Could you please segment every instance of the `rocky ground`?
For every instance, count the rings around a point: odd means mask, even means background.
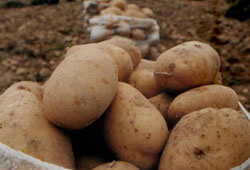
[[[78,0],[74,2],[68,2],[61,0],[60,4],[52,6],[45,5],[35,6],[28,6],[16,9],[0,9],[0,91],[2,91],[15,82],[22,80],[31,80],[43,83],[49,76],[58,63],[63,59],[67,48],[73,45],[80,44],[88,42],[87,35],[83,26],[82,2]],[[228,6],[224,0],[193,1],[189,0],[160,0],[156,1],[150,0],[127,0],[142,6],[146,6],[151,8],[155,11],[157,19],[161,28],[161,43],[165,45],[167,49],[186,41],[193,40],[197,40],[209,43],[218,51],[221,57],[222,63],[223,84],[231,87],[235,89],[239,95],[240,99],[250,111],[250,28],[250,20],[242,22],[234,19],[229,19],[224,17],[224,13]]]

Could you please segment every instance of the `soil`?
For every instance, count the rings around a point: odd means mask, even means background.
[[[82,2],[78,0],[69,3],[65,0],[61,0],[60,4],[50,6],[46,5],[32,6],[27,6],[22,8],[0,9],[0,93],[16,81],[27,80],[37,81],[43,83],[50,75],[57,65],[64,57],[66,50],[71,46],[88,42],[86,30],[83,26],[83,12]],[[160,0],[156,1],[150,0],[127,0],[132,3],[135,3],[142,7],[150,7],[156,13],[156,17],[161,29],[161,43],[164,50],[168,49],[185,41],[196,40],[208,43],[218,51],[221,57],[222,65],[223,84],[234,88],[239,95],[240,100],[249,111],[250,109],[250,19],[243,22],[233,19],[224,18],[225,11],[229,5],[223,0],[194,1],[188,0]]]

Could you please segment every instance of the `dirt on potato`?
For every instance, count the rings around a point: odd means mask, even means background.
[[[31,80],[43,83],[50,75],[57,65],[64,57],[67,48],[73,45],[87,43],[88,41],[86,30],[83,25],[83,8],[81,0],[76,0],[72,2],[62,1],[56,5],[44,5],[32,6],[28,5],[21,8],[12,8],[6,9],[0,8],[0,92],[4,91],[6,88],[15,82],[22,80]],[[221,57],[222,65],[223,84],[234,88],[239,95],[240,100],[249,111],[250,107],[250,25],[250,19],[243,22],[233,19],[225,18],[224,14],[228,6],[225,0],[160,0],[156,1],[150,0],[127,0],[128,2],[137,4],[141,7],[149,7],[155,12],[157,20],[160,26],[162,50],[168,49],[183,42],[191,40],[196,40],[208,43],[218,51]]]

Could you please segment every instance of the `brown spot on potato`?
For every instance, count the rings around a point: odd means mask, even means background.
[[[135,128],[134,130],[137,134],[138,131],[139,130]]]
[[[194,148],[194,151],[193,152],[195,156],[198,160],[202,159],[205,155],[204,151],[202,149],[198,148]]]
[[[0,124],[0,129],[4,128],[3,127],[1,123]]]
[[[91,90],[95,90],[95,89],[92,85],[90,88]]]
[[[107,80],[106,79],[102,79],[102,82],[105,84],[109,84]]]
[[[150,139],[151,135],[151,133],[149,133],[147,137],[147,139]]]
[[[25,87],[21,85],[16,88],[19,90],[25,90],[31,92],[31,89],[27,88],[29,87]]]
[[[76,105],[80,105],[80,102],[78,98],[76,96],[74,99],[74,104]]]

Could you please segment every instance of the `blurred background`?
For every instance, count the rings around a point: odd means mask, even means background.
[[[83,6],[81,0],[50,0],[0,0],[0,92],[4,91],[6,88],[15,82],[22,80],[29,80],[43,82],[48,78],[57,65],[64,57],[67,48],[71,46],[88,42],[88,36],[83,25]],[[232,87],[239,95],[240,100],[249,111],[250,109],[250,0],[143,0],[127,0],[128,2],[137,4],[142,7],[150,7],[155,12],[157,21],[160,26],[161,47],[163,51],[186,41],[193,40],[202,41],[208,43],[217,50],[221,57],[222,67],[223,84]]]

